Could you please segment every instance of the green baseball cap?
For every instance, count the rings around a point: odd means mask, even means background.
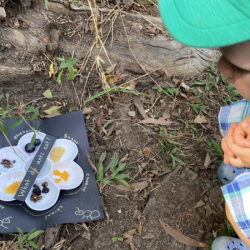
[[[195,47],[210,48],[221,47],[235,44],[250,40],[250,0],[159,0],[160,14],[167,29],[175,39],[185,45]]]

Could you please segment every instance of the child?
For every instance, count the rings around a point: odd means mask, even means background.
[[[166,27],[170,33],[175,39],[188,46],[207,48],[219,48],[222,54],[218,64],[218,68],[228,79],[229,84],[236,88],[244,99],[221,109],[219,116],[220,129],[224,137],[222,141],[222,146],[224,153],[224,164],[221,165],[218,171],[218,175],[223,184],[222,190],[226,203],[226,214],[240,239],[225,236],[217,238],[213,243],[212,250],[226,250],[231,249],[246,250],[250,250],[250,170],[244,167],[250,167],[250,140],[247,140],[247,135],[250,134],[250,0],[159,0],[159,5],[161,16]]]

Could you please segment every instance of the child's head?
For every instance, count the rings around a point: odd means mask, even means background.
[[[249,41],[221,48],[219,49],[223,54],[219,60],[218,64],[218,68],[223,74],[227,76],[229,83],[238,90],[242,97],[250,101],[250,41]]]
[[[175,39],[188,46],[208,48],[219,48],[223,55],[220,59],[218,63],[219,70],[228,77],[228,82],[237,89],[244,98],[250,101],[250,0],[165,0],[159,0],[160,13],[164,23],[168,30]]]

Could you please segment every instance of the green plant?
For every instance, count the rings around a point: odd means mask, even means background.
[[[172,159],[172,170],[174,170],[176,166],[176,163],[180,163],[178,164],[185,166],[186,164],[179,158],[174,155],[177,153],[178,149],[174,149],[173,151],[169,151],[168,153]]]
[[[215,70],[215,64],[214,63],[206,70],[209,72],[214,72]]]
[[[219,230],[219,233],[222,235],[233,237],[237,237],[237,235],[234,229],[227,218],[225,219],[226,221],[226,229],[223,229]]]
[[[199,104],[187,104],[184,106],[189,107],[190,107],[194,110],[197,115],[199,114],[203,115],[202,110],[202,109],[206,109],[207,107],[203,105],[203,103]]]
[[[39,109],[37,109],[32,106],[30,106],[23,104],[10,105],[9,102],[9,94],[4,95],[0,95],[0,131],[7,137],[8,137],[7,130],[5,126],[5,120],[6,118],[17,119],[18,121],[14,123],[9,127],[11,128],[15,128],[19,126],[24,122],[25,122],[34,133],[30,146],[30,147],[33,145],[36,138],[36,134],[38,131],[31,126],[27,121],[36,120],[37,120],[37,127],[39,127],[39,122],[38,117],[39,113]],[[2,104],[3,100],[7,101],[5,103],[7,104]]]
[[[112,240],[114,242],[118,241],[123,242],[125,240],[121,237],[113,237]]]
[[[210,147],[206,151],[211,154],[212,158],[211,160],[217,164],[220,164],[222,162],[224,153],[221,147],[221,145],[220,141],[216,140],[209,141],[205,136],[203,139],[205,143],[208,143],[206,144]]]
[[[104,162],[107,156],[107,154],[105,150],[101,155],[98,164],[97,163],[98,174],[97,178],[99,183],[101,184],[108,185],[106,184],[116,185],[116,181],[120,182],[128,187],[130,187],[126,179],[133,179],[127,174],[123,174],[122,172],[128,169],[134,168],[136,167],[126,167],[127,163],[123,163],[119,165],[119,154],[114,153],[112,159],[106,168],[104,168],[103,162]],[[103,175],[109,171],[111,173],[105,177]]]
[[[158,149],[158,153],[161,153],[162,155],[163,157],[163,155],[166,151],[166,150],[170,148],[174,148],[175,146],[175,144],[171,143],[170,143],[166,140],[163,141],[158,139],[159,143],[161,146],[161,147],[162,148]]]
[[[69,113],[79,110],[79,108],[74,106],[70,106],[69,109]]]
[[[34,239],[38,236],[45,232],[43,230],[35,231],[35,229],[32,229],[28,234],[24,234],[24,233],[21,229],[17,227],[19,234],[17,241],[14,246],[17,245],[20,247],[20,250],[26,249],[23,247],[26,246],[28,243],[32,248],[37,249],[39,249],[35,242],[32,240]]]
[[[237,90],[230,85],[228,85],[227,87],[226,85],[226,90],[228,94],[228,96],[223,99],[223,102],[228,105],[229,104],[236,101],[240,100],[241,96]]]
[[[227,83],[227,78],[222,72],[220,76],[223,83]]]
[[[71,58],[67,60],[63,57],[64,58],[57,58],[57,60],[61,61],[60,67],[61,71],[59,72],[57,80],[60,85],[62,83],[61,79],[62,73],[63,75],[64,70],[68,69],[67,79],[69,80],[73,80],[75,77],[75,72],[77,72],[77,69],[74,68],[74,66],[78,60],[79,59],[73,58]],[[51,65],[53,65],[52,63]]]
[[[166,94],[166,95],[174,97],[174,96],[180,92],[178,88],[166,88],[162,89],[164,88],[161,89],[157,87],[153,87],[153,89],[157,90],[160,94]]]
[[[191,125],[188,123],[189,122],[182,119],[176,119],[184,123],[187,130],[188,129],[192,129],[194,131],[193,134],[193,140],[195,136],[195,134],[197,134],[203,129],[198,129],[194,127],[196,126],[192,125]]]

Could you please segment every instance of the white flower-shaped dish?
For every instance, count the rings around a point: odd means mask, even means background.
[[[54,205],[57,201],[61,190],[68,190],[73,189],[80,185],[84,178],[84,174],[82,168],[76,163],[74,161],[78,153],[78,149],[75,143],[66,139],[57,139],[51,151],[57,147],[61,147],[65,149],[64,153],[59,162],[53,163],[50,158],[50,152],[40,173],[37,177],[35,184],[39,186],[41,190],[43,189],[42,184],[46,182],[48,183],[49,193],[41,193],[42,199],[38,202],[34,202],[29,198],[31,197],[33,188],[30,191],[25,201],[25,202],[32,210],[41,211],[48,209]],[[15,195],[7,194],[3,190],[16,182],[21,182],[28,170],[28,166],[16,155],[11,147],[6,147],[1,149],[0,148],[0,200],[5,201],[13,201]],[[37,146],[34,152],[30,153],[25,151],[25,145],[31,142],[33,133],[27,133],[19,141],[17,146],[13,147],[20,157],[30,165],[41,144]],[[66,172],[69,176],[67,181],[53,173],[58,170],[61,174]],[[11,162],[13,167],[7,168],[1,165],[3,159],[7,159]],[[43,141],[46,135],[40,132],[37,135],[37,139]],[[60,178],[60,183],[57,183]]]

